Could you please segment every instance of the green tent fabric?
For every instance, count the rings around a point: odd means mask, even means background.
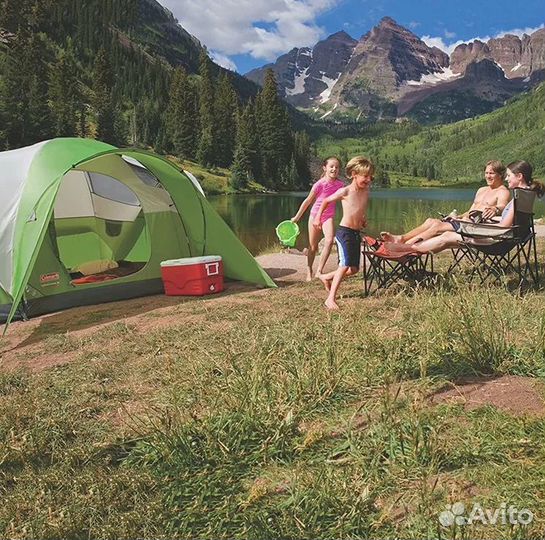
[[[0,321],[9,323],[21,305],[24,315],[32,315],[74,306],[161,292],[160,263],[164,259],[210,255],[222,255],[225,277],[268,287],[276,285],[206,200],[199,185],[163,157],[138,149],[119,149],[93,139],[60,138],[36,144],[30,147],[0,153]],[[110,281],[75,284],[78,272],[88,261],[109,265],[118,264],[118,274]]]

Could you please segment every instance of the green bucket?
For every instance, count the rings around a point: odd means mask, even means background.
[[[287,220],[280,223],[276,228],[276,233],[281,243],[285,246],[290,247],[294,247],[296,242],[297,237],[300,232],[298,224],[289,220]]]

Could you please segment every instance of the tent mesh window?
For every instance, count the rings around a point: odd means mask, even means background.
[[[122,156],[123,160],[127,163],[135,175],[145,184],[152,187],[157,188],[164,189],[162,185],[156,177],[146,168],[138,161],[133,158],[126,156]]]
[[[89,180],[92,192],[100,197],[132,206],[141,206],[139,199],[133,191],[121,182],[109,176],[103,175],[99,173],[88,173]]]

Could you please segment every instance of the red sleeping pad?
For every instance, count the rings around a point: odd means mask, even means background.
[[[120,276],[113,274],[98,274],[86,276],[72,280],[71,283],[73,285],[81,285],[94,283],[98,283],[110,280],[116,279]]]

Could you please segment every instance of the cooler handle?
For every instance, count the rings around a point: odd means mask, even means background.
[[[206,272],[207,272],[207,276],[211,276],[218,275],[219,273],[219,262],[213,262],[215,263],[211,263],[205,264]]]

